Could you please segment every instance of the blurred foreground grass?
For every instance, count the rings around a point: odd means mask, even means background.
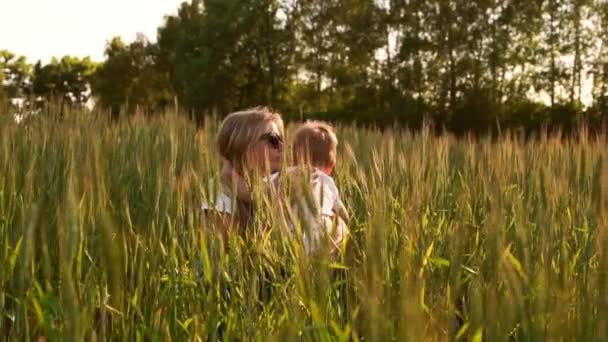
[[[546,138],[526,143],[511,135],[497,140],[461,141],[429,134],[339,127],[340,145],[336,181],[353,216],[351,238],[338,260],[304,256],[297,244],[290,244],[276,224],[243,240],[233,236],[228,250],[201,217],[200,204],[214,190],[207,185],[217,176],[218,165],[213,142],[218,123],[212,119],[201,129],[172,113],[156,119],[132,118],[111,124],[105,117],[70,112],[61,118],[30,117],[19,124],[0,114],[0,339],[31,340],[42,335],[54,340],[113,339],[140,340],[233,340],[425,340],[557,340],[604,341],[608,339],[608,164],[606,135],[580,142]],[[257,221],[273,221],[266,211],[261,209]]]

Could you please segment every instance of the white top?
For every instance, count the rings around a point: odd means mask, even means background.
[[[217,211],[217,212],[231,214],[233,211],[232,201],[230,197],[226,194],[222,192],[219,192],[216,197],[215,201],[213,202],[204,201],[202,205],[202,209],[205,210],[213,209]]]
[[[233,199],[230,194],[225,192],[221,182],[216,183],[212,178],[210,181],[208,184],[208,192],[210,195],[210,199],[203,200],[202,207],[202,211],[209,210],[214,210],[220,213],[233,214]]]
[[[332,177],[317,169],[314,169],[310,176],[313,195],[318,204],[320,213],[324,215],[333,216],[342,211],[346,212],[345,206],[341,200],[339,192]],[[291,173],[297,171],[299,167],[290,167],[286,169],[286,173]],[[271,180],[274,181],[277,177],[279,173],[271,174]]]
[[[212,209],[216,211],[221,213],[232,214],[233,212],[233,206],[232,197],[228,194],[224,192],[220,189],[214,201],[210,201],[204,200],[202,204],[202,210],[208,210]],[[275,173],[270,176],[270,180],[273,181],[277,178],[278,174],[279,173]],[[264,177],[263,183],[267,184],[268,180]],[[209,192],[213,194],[213,190]],[[213,183],[209,186],[212,187]]]
[[[346,210],[334,181],[331,177],[319,170],[316,169],[310,174],[312,198],[314,204],[317,208],[317,217],[309,207],[309,202],[304,198],[300,198],[293,204],[291,209],[296,219],[296,222],[302,222],[309,227],[302,227],[303,231],[304,247],[308,253],[316,249],[320,239],[324,236],[329,236],[337,249],[348,232],[345,221],[347,218]],[[296,171],[297,167],[291,167],[286,170],[287,173]],[[276,174],[271,176],[274,181]]]
[[[303,197],[297,199],[292,205],[291,211],[294,217],[295,222],[289,226],[293,233],[296,224],[302,222],[308,227],[302,227],[305,251],[310,252],[316,249],[321,238],[325,236],[329,236],[337,249],[339,245],[348,233],[348,231],[345,221],[347,218],[346,210],[334,181],[331,177],[316,169],[310,174],[312,197],[313,204],[316,206],[318,215],[314,215],[314,213],[309,206],[309,202]],[[232,198],[226,193],[219,191],[214,202],[204,201],[202,205],[202,210],[207,210],[212,209],[218,212],[230,214],[233,213],[233,207]],[[270,181],[274,182],[280,173],[275,173],[270,176]],[[287,173],[298,171],[297,167],[291,167],[286,170]],[[269,181],[265,179],[266,184]]]

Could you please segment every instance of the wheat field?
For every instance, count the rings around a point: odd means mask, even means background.
[[[566,140],[550,136],[526,141],[512,133],[496,139],[459,139],[431,134],[429,128],[419,132],[338,126],[339,149],[335,180],[351,213],[351,235],[339,256],[305,255],[297,242],[287,237],[267,208],[273,204],[261,197],[256,223],[246,238],[233,234],[225,245],[201,215],[200,204],[213,193],[219,166],[213,143],[218,121],[210,118],[201,128],[173,112],[155,118],[131,117],[112,122],[104,115],[74,112],[58,117],[32,116],[17,124],[9,116],[0,114],[0,340],[192,340],[419,341],[423,340],[522,341],[556,340],[605,341],[608,337],[608,146],[606,134],[590,138],[581,127],[578,138]],[[265,223],[270,229],[255,229]]]

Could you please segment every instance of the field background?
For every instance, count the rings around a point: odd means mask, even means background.
[[[214,188],[207,185],[216,177],[218,164],[213,141],[218,122],[210,118],[201,129],[174,113],[150,119],[137,116],[112,122],[102,115],[67,112],[61,117],[31,116],[18,125],[7,114],[0,117],[0,339],[31,340],[44,335],[51,340],[115,339],[138,340],[277,339],[386,341],[391,340],[559,340],[599,341],[608,339],[608,160],[606,134],[588,138],[582,128],[577,139],[565,140],[549,137],[526,141],[510,134],[497,139],[467,140],[435,135],[424,129],[416,134],[395,130],[378,130],[339,125],[339,157],[335,179],[352,214],[351,237],[338,260],[303,255],[298,245],[287,241],[277,222],[270,231],[255,233],[244,241],[233,236],[226,250],[201,217],[200,204]],[[258,221],[270,220],[267,212],[261,211]]]

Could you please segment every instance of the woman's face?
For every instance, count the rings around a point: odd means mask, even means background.
[[[283,156],[284,144],[283,138],[275,122],[267,122],[264,126],[261,134],[253,144],[250,149],[248,155],[248,163],[249,167],[263,174],[266,170],[267,164],[271,173],[278,171],[280,168]]]

